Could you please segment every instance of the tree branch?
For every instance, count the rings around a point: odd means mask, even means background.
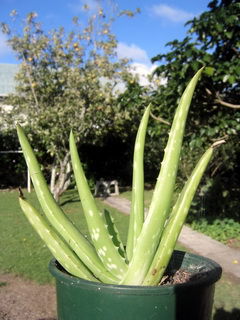
[[[233,47],[232,50],[239,56],[240,56],[240,52],[236,49],[238,48]]]
[[[215,94],[216,98],[215,97],[214,102],[217,102],[215,103],[220,104],[227,107],[235,109],[240,109],[240,105],[230,103],[225,101],[221,99],[220,94],[218,92]],[[207,88],[205,88],[206,91],[208,95],[213,95],[213,93]]]
[[[160,117],[158,117],[152,114],[154,113],[150,112],[150,116],[155,120],[163,123],[170,126],[171,124],[167,121]]]
[[[215,102],[227,107],[235,109],[240,109],[240,105],[233,104],[222,100],[220,97],[219,93],[216,93],[216,97]]]
[[[30,69],[27,62],[25,57],[23,53],[23,59],[26,66],[28,80],[29,80],[30,87],[33,95],[33,99],[34,97],[36,107],[38,107],[39,103],[38,102],[37,96],[36,96],[33,84],[31,77],[31,74],[29,70]]]

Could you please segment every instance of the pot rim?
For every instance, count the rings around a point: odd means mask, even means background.
[[[59,281],[63,282],[68,283],[70,282],[72,286],[80,287],[91,287],[92,289],[101,290],[115,289],[119,291],[127,291],[131,290],[131,293],[144,291],[144,295],[147,292],[154,294],[160,291],[175,291],[179,289],[186,289],[197,286],[209,286],[213,284],[219,280],[222,273],[222,269],[220,265],[214,261],[208,258],[195,254],[177,250],[174,250],[173,259],[177,258],[181,260],[181,262],[185,259],[193,260],[192,268],[196,270],[197,266],[197,261],[201,262],[201,266],[200,270],[198,274],[202,274],[202,276],[190,281],[184,283],[169,285],[147,286],[131,285],[109,284],[104,283],[100,282],[95,282],[76,277],[70,274],[60,265],[56,259],[52,259],[49,264],[49,270],[52,275]],[[169,270],[172,262],[170,261],[168,268]],[[180,268],[175,268],[174,270],[178,270]],[[191,270],[190,267],[185,269]]]

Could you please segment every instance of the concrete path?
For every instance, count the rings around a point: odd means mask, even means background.
[[[214,260],[222,266],[224,272],[228,273],[236,277],[240,278],[240,250],[234,249],[227,246],[203,234],[193,230],[186,226],[184,226],[179,237],[179,243],[185,247],[191,250],[197,254],[207,257]],[[118,197],[108,197],[103,201],[107,204],[117,209],[125,214],[130,214],[130,201],[126,199]]]

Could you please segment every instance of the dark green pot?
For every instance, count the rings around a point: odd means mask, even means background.
[[[211,260],[200,256],[179,251],[175,251],[169,265],[169,270],[177,270],[180,268],[191,271],[196,279],[190,282],[182,284],[150,287],[144,286],[135,286],[111,285],[87,281],[70,275],[63,270],[55,260],[51,261],[49,267],[52,274],[56,279],[56,288],[58,320],[156,320],[160,319],[165,320],[209,320],[211,316],[214,292],[215,282],[220,279],[222,270],[218,264]]]

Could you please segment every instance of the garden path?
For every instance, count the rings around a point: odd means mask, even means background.
[[[188,227],[184,226],[179,237],[179,243],[197,254],[202,255],[211,259],[212,259],[221,265],[223,269],[223,271],[240,279],[240,250],[232,248],[221,243],[199,232],[195,231]],[[109,197],[104,200],[105,203],[117,209],[125,214],[129,214],[130,210],[130,201],[124,198],[116,196],[113,197]]]

